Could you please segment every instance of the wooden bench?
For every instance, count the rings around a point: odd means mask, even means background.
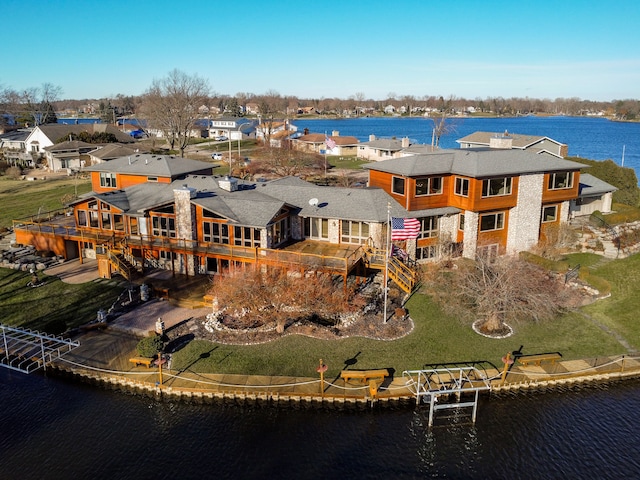
[[[128,360],[136,366],[141,365],[145,365],[149,368],[151,367],[154,360],[153,358],[139,357],[133,357]]]
[[[527,366],[532,363],[537,366],[540,366],[542,362],[546,362],[555,363],[556,360],[560,360],[563,356],[558,352],[554,352],[550,353],[545,353],[530,355],[526,355],[518,357],[518,360],[522,365]]]
[[[351,380],[358,380],[362,383],[366,383],[370,380],[384,380],[385,377],[389,376],[388,369],[381,369],[379,370],[343,370],[340,375],[341,378],[347,382]]]
[[[369,387],[369,393],[371,398],[377,398],[378,388],[389,374],[387,369],[380,369],[378,370],[342,370],[340,376],[345,382],[345,383],[351,380],[357,380],[362,384],[368,383]]]

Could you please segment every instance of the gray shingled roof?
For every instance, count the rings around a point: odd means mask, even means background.
[[[208,169],[209,173],[213,169],[213,165],[209,163],[166,155],[158,155],[142,153],[138,153],[133,155],[125,156],[111,160],[107,162],[85,168],[85,171],[114,172],[133,175],[157,176],[174,178],[183,175]]]
[[[401,140],[393,139],[378,139],[359,143],[360,146],[365,145],[375,149],[391,151],[399,151],[403,149]]]
[[[118,143],[112,143],[101,146],[90,152],[90,155],[105,161],[125,156],[134,155],[137,153],[141,153],[139,149],[133,146],[128,146]],[[142,153],[146,153],[146,149],[142,149]]]
[[[513,148],[523,149],[543,140],[548,140],[554,143],[561,145],[563,144],[545,136],[529,135],[512,133],[504,132],[506,133],[486,132],[478,131],[464,137],[455,141],[458,143],[471,143],[489,146],[490,142],[490,139],[496,136],[502,136],[505,138],[511,138]]]
[[[76,135],[82,132],[87,132],[91,134],[96,133],[104,132],[113,134],[116,138],[118,142],[125,143],[130,143],[134,142],[131,136],[124,132],[122,132],[112,125],[95,123],[97,124],[75,124],[71,125],[63,124],[48,124],[37,126],[52,142],[55,142],[63,136],[68,136],[69,134]]]
[[[600,196],[600,195],[618,190],[618,188],[611,185],[606,182],[595,177],[589,174],[581,174],[580,176],[579,197]]]
[[[305,217],[334,218],[345,220],[372,222],[385,222],[387,218],[387,205],[391,206],[390,216],[401,217],[416,217],[459,212],[457,208],[428,209],[430,210],[408,212],[383,190],[378,188],[351,188],[318,186],[304,181],[296,177],[286,177],[257,185],[258,189],[283,200],[289,204],[297,206],[300,210],[299,215]],[[316,207],[308,202],[314,198],[319,199]]]
[[[364,165],[362,168],[410,177],[433,175],[455,174],[475,178],[490,177],[502,175],[513,175],[554,171],[577,170],[585,167],[585,165],[575,162],[558,158],[549,154],[518,150],[507,150],[481,149],[451,149],[381,161]]]
[[[97,198],[131,215],[141,214],[145,211],[174,202],[174,190],[185,186],[196,189],[197,193],[192,202],[238,225],[260,228],[270,224],[283,207],[288,206],[303,217],[330,218],[346,220],[384,223],[388,216],[417,218],[422,217],[457,213],[460,209],[449,207],[408,212],[383,190],[378,188],[366,188],[362,189],[318,186],[295,177],[287,177],[267,182],[249,182],[238,179],[238,190],[231,192],[221,188],[218,182],[225,177],[205,175],[190,175],[183,179],[174,181],[170,184],[144,183],[120,190],[100,194],[92,193],[77,201],[84,201],[88,197]],[[314,198],[318,199],[317,205],[312,205],[309,201]]]
[[[51,146],[45,147],[46,151],[54,153],[59,152],[74,151],[82,149],[85,150],[95,148],[96,145],[81,141],[74,140],[58,143]]]
[[[125,189],[97,194],[92,194],[91,196],[120,209],[125,213],[132,215],[141,214],[145,211],[165,204],[172,203],[174,199],[173,188],[171,184],[151,183],[143,183]]]

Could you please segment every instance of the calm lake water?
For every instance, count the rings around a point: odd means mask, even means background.
[[[456,140],[477,131],[504,132],[545,136],[568,145],[569,155],[595,160],[604,160],[611,159],[621,166],[624,149],[624,166],[634,168],[637,176],[640,171],[640,123],[620,122],[613,122],[603,118],[591,117],[567,117],[563,116],[545,117],[526,116],[509,118],[465,118],[448,120],[452,128],[451,132],[441,138],[441,148],[460,148]],[[431,144],[433,121],[420,117],[409,117],[387,118],[368,117],[364,118],[337,120],[297,120],[292,122],[302,132],[306,127],[311,132],[331,134],[336,129],[341,136],[354,136],[361,141],[368,141],[370,133],[380,138],[401,138],[407,136],[414,143]]]
[[[640,415],[640,382],[636,381],[561,392],[482,399],[475,426],[467,415],[439,411],[433,428],[429,429],[427,407],[351,411],[305,410],[273,407],[237,407],[160,402],[150,398],[109,391],[57,378],[24,375],[0,370],[0,460],[0,479],[196,479],[207,478],[272,479],[405,479],[432,478],[469,479],[589,479],[640,478]]]
[[[596,479],[640,478],[640,381],[536,394],[481,398],[476,425],[464,413],[438,412],[435,426],[429,430],[427,407],[350,411],[302,410],[278,407],[234,407],[215,405],[189,405],[111,391],[38,374],[28,376],[0,369],[0,479],[181,479],[222,478],[255,479],[408,479],[431,478],[462,479]],[[621,160],[622,146],[626,144],[625,165],[639,167],[640,125],[587,118],[545,118],[527,117],[511,119],[471,119],[458,123],[456,133],[442,140],[442,146],[456,148],[455,139],[477,130],[544,135],[569,145],[569,153],[587,158]],[[352,135],[366,141],[371,133],[381,137],[407,136],[422,143],[431,143],[430,122],[419,118],[294,122],[315,132],[339,130],[341,135]]]

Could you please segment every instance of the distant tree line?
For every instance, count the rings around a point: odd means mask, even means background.
[[[594,101],[581,99],[576,97],[551,99],[547,98],[511,97],[507,98],[498,96],[468,98],[452,96],[445,97],[436,95],[399,95],[392,93],[381,99],[367,98],[364,93],[358,92],[346,98],[333,98],[317,97],[307,98],[280,94],[272,88],[261,94],[242,92],[231,95],[210,92],[207,80],[175,70],[164,79],[153,83],[143,95],[135,96],[119,94],[111,98],[93,99],[61,99],[62,88],[45,82],[39,87],[31,87],[21,91],[0,86],[0,113],[9,114],[21,125],[27,123],[33,125],[55,122],[55,112],[72,111],[96,115],[106,123],[114,122],[117,116],[140,115],[142,107],[151,101],[167,82],[180,78],[193,87],[194,83],[201,87],[197,94],[190,97],[190,101],[201,101],[201,106],[191,102],[190,108],[196,108],[202,116],[213,112],[231,116],[242,116],[246,111],[249,104],[257,105],[264,120],[302,115],[349,116],[382,115],[387,107],[392,107],[395,114],[410,116],[427,114],[431,116],[452,115],[463,113],[493,116],[508,116],[534,114],[545,115],[605,115],[609,118],[625,121],[640,120],[640,99],[615,99],[611,101]],[[7,122],[7,115],[0,117],[0,122]]]

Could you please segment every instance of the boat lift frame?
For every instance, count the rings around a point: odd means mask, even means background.
[[[57,336],[21,328],[0,324],[0,366],[21,372],[29,374],[42,368],[46,370],[46,365],[68,353],[75,348],[81,346],[79,342]]]
[[[472,420],[475,424],[479,392],[491,390],[490,382],[484,373],[472,366],[403,371],[403,376],[406,380],[406,385],[415,387],[416,405],[429,401],[429,427],[433,426],[433,418],[436,410],[447,409],[454,409],[466,407],[472,407]],[[439,403],[442,396],[448,397],[454,395],[457,401],[450,403]],[[462,402],[462,394],[474,393],[473,401]]]

